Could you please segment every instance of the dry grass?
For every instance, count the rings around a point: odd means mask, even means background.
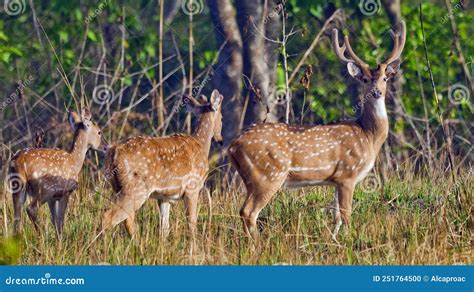
[[[358,187],[355,194],[352,226],[344,229],[338,234],[338,243],[331,239],[332,221],[326,210],[332,198],[333,189],[322,187],[297,191],[281,191],[267,208],[262,211],[260,219],[262,231],[260,246],[253,253],[243,233],[238,213],[245,194],[241,191],[213,192],[213,218],[209,229],[206,200],[203,195],[200,203],[198,249],[197,255],[189,258],[186,234],[186,225],[182,203],[174,204],[171,213],[171,235],[166,241],[158,236],[159,220],[159,210],[154,200],[149,200],[138,213],[137,221],[140,227],[137,236],[132,240],[126,234],[123,227],[119,226],[101,236],[91,244],[100,228],[100,219],[104,210],[110,207],[111,188],[83,174],[80,189],[70,201],[63,238],[60,242],[55,237],[47,205],[41,208],[40,216],[44,233],[38,237],[24,211],[22,221],[23,233],[16,241],[21,248],[18,263],[30,265],[43,264],[83,264],[90,265],[102,263],[144,265],[195,264],[223,265],[302,264],[328,265],[351,264],[373,265],[414,264],[472,264],[470,218],[472,206],[472,174],[467,172],[458,177],[457,185],[450,185],[443,177],[403,178],[392,177],[385,185],[384,192],[365,193]],[[3,192],[0,213],[2,226],[0,231],[3,236],[11,231],[12,206],[10,196]]]

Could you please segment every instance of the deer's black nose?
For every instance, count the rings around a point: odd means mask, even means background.
[[[374,91],[374,94],[375,98],[379,98],[383,96],[381,91],[380,90],[376,88]]]

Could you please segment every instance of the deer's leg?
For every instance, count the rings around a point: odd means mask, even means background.
[[[158,202],[160,210],[160,228],[161,236],[166,239],[169,234],[170,229],[169,220],[170,206],[170,202],[161,200]]]
[[[30,203],[27,208],[27,213],[31,221],[32,221],[37,232],[40,233],[39,224],[38,225],[37,214],[38,209],[40,206],[40,202],[37,197],[33,197],[32,201]]]
[[[135,211],[133,211],[131,215],[130,213],[129,215],[125,220],[125,227],[127,231],[128,234],[133,237],[135,234],[136,227],[135,222]]]
[[[194,192],[185,193],[184,196],[184,204],[185,206],[189,232],[191,244],[190,249],[190,254],[193,254],[193,252],[195,244],[195,238],[197,219],[197,207],[198,201],[199,191],[192,191]]]
[[[333,237],[334,237],[338,234],[340,227],[342,224],[341,214],[339,204],[338,192],[338,188],[336,187],[333,201],[331,205],[331,207],[333,215],[335,227],[333,233]]]
[[[51,199],[47,201],[50,210],[51,216],[51,220],[55,229],[59,236],[57,221],[57,210],[59,206],[59,201],[55,199]]]
[[[350,183],[344,183],[337,186],[337,190],[339,206],[340,215],[343,223],[345,224],[349,224],[352,210],[352,203],[354,188],[354,184]]]
[[[125,220],[126,220],[126,227],[127,231],[131,237],[134,233],[135,229],[134,218],[136,209],[137,211],[144,203],[148,197],[148,193],[142,190],[136,190],[126,191],[122,190],[122,192],[114,206],[109,210],[104,213],[102,221],[102,228],[104,229],[111,228],[115,226]]]
[[[131,237],[135,236],[136,229],[135,220],[135,214],[137,210],[141,208],[148,198],[149,193],[145,192],[136,192],[134,198],[129,200],[130,201],[126,204],[129,208],[130,209],[126,210],[127,217],[125,220],[125,225],[127,232]]]
[[[260,212],[268,203],[283,183],[284,180],[280,181],[282,182],[272,183],[272,188],[267,187],[258,185],[251,185],[251,183],[246,183],[248,194],[247,198],[243,206],[240,211],[240,214],[243,222],[244,228],[245,233],[255,240],[258,240],[259,234],[257,227],[257,220]]]
[[[61,235],[63,230],[64,225],[65,215],[70,195],[70,193],[63,195],[56,203],[57,206],[56,211],[56,215],[57,221],[56,226],[58,234]]]
[[[23,205],[24,205],[26,198],[26,190],[24,189],[19,191],[12,193],[13,204],[14,208],[14,234],[16,234],[19,232],[21,219],[21,210]]]
[[[251,238],[252,236],[249,227],[251,226],[250,219],[250,210],[249,212],[250,207],[248,205],[250,204],[249,201],[251,197],[252,197],[254,193],[252,185],[246,183],[247,196],[245,201],[244,204],[240,210],[240,215],[242,222],[244,233]]]
[[[64,225],[65,215],[67,208],[68,203],[71,193],[70,193],[66,195],[59,200],[59,223],[60,231],[62,232]]]
[[[257,227],[257,222],[258,216],[260,212],[267,204],[274,193],[263,194],[259,193],[254,193],[248,196],[243,206],[240,211],[240,213],[244,226],[244,230],[248,236],[255,240],[258,240],[259,234]]]
[[[62,233],[64,225],[64,220],[70,193],[67,193],[63,195],[58,199],[52,199],[48,200],[48,204],[50,209],[52,220],[54,226],[58,237],[60,237]]]

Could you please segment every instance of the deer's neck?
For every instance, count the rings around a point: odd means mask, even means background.
[[[79,128],[75,133],[73,143],[69,152],[71,156],[71,163],[72,163],[71,167],[73,167],[77,168],[78,173],[82,167],[88,147],[87,138],[87,134],[86,132],[83,128]]]
[[[203,152],[206,156],[206,158],[209,154],[212,136],[213,136],[214,123],[213,118],[213,112],[208,112],[210,113],[205,113],[200,116],[194,135],[195,139],[201,144],[203,148]]]
[[[389,129],[388,118],[386,110],[384,98],[378,98],[365,103],[361,115],[358,120],[358,122],[369,137],[373,138],[374,148],[379,149],[387,138]]]

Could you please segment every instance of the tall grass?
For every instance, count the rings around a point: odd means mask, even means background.
[[[22,220],[22,234],[15,240],[20,248],[17,263],[30,265],[43,264],[136,264],[141,265],[200,264],[223,265],[300,264],[330,265],[349,264],[373,265],[418,264],[472,264],[471,246],[472,174],[466,171],[457,177],[457,184],[452,185],[440,174],[424,177],[392,177],[384,184],[383,192],[365,193],[358,186],[354,198],[354,210],[351,227],[343,227],[335,242],[331,237],[332,219],[327,210],[333,196],[333,189],[328,187],[309,188],[296,191],[281,190],[260,215],[261,238],[259,245],[254,249],[243,233],[238,213],[246,194],[242,188],[227,190],[213,190],[213,216],[211,226],[208,221],[206,197],[201,196],[198,229],[198,250],[194,256],[189,257],[185,217],[182,203],[174,204],[171,213],[171,234],[165,241],[159,237],[159,210],[154,200],[149,200],[137,214],[138,233],[132,240],[120,225],[93,240],[99,231],[102,212],[111,206],[111,189],[100,180],[83,173],[79,189],[71,198],[62,239],[56,239],[47,206],[42,206],[39,217],[42,224],[42,234],[38,235],[24,212]],[[13,213],[10,195],[2,191],[0,234],[4,237],[1,257],[8,258],[8,246],[11,250],[11,239],[6,239],[5,235],[11,233]],[[15,262],[15,256],[11,256],[10,262]]]

